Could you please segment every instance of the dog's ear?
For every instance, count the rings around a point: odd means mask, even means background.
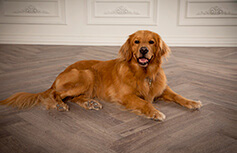
[[[163,41],[159,35],[157,34],[158,47],[156,48],[158,48],[157,53],[158,53],[160,57],[165,57],[166,59],[171,51],[167,44]]]
[[[132,57],[132,52],[130,46],[130,38],[131,40],[130,36],[125,43],[121,46],[119,53],[120,58],[124,59],[122,60],[130,61]]]
[[[161,39],[160,40],[160,52],[162,57],[168,57],[170,52],[171,52],[171,51],[167,44]]]

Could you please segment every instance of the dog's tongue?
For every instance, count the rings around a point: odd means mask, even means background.
[[[147,63],[148,61],[148,59],[144,58],[140,58],[139,61],[141,63]]]

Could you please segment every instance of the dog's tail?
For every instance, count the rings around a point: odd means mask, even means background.
[[[22,92],[14,94],[8,98],[4,100],[0,101],[0,105],[6,105],[19,108],[19,109],[30,108],[34,106],[38,105],[44,101],[46,99],[50,97],[50,93],[51,89],[49,89],[43,92],[34,94],[30,93]]]

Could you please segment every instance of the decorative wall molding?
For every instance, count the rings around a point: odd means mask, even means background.
[[[93,25],[125,25],[157,25],[158,9],[158,0],[131,0],[127,1],[109,0],[87,0],[87,9],[88,19],[87,23]]]
[[[216,25],[220,26],[220,25],[224,26],[225,25],[230,26],[237,25],[237,1],[235,0],[185,0],[180,0],[179,25],[203,25],[201,26],[208,25]]]
[[[213,6],[215,7],[212,7],[205,11],[201,11],[196,14],[199,15],[210,15],[214,16],[229,15],[237,15],[237,13],[232,12],[227,10],[225,10],[218,6]]]
[[[131,14],[136,15],[140,15],[140,12],[136,10],[133,10],[127,7],[127,6],[122,5],[112,10],[108,10],[104,12],[104,14],[108,14],[123,15]]]
[[[13,0],[0,0],[0,23],[9,24],[13,23],[16,24],[66,24],[66,20],[65,15],[66,17],[65,10],[65,0]]]
[[[36,34],[32,35],[20,34],[15,35],[7,34],[1,34],[0,37],[0,44],[34,44],[57,45],[82,45],[103,46],[120,46],[126,41],[127,37],[127,36],[112,36],[106,35],[108,36],[88,35],[44,35]],[[208,47],[236,47],[237,45],[237,37],[216,37],[192,36],[187,36],[183,35],[183,36],[178,35],[176,36],[162,36],[162,39],[170,46],[187,46]]]
[[[23,9],[18,10],[13,12],[13,13],[20,14],[49,14],[49,12],[44,10],[41,10],[36,7],[32,5],[29,5]]]

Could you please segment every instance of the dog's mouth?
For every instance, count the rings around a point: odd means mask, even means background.
[[[137,62],[138,62],[140,66],[145,67],[147,67],[150,61],[150,59],[143,57],[139,57],[138,59],[137,57]]]

